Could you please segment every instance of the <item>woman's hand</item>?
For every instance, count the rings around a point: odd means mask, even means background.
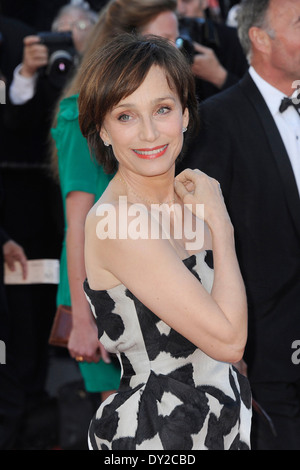
[[[219,61],[213,49],[204,46],[194,42],[194,46],[196,53],[193,60],[192,69],[193,74],[198,78],[207,81],[211,83],[215,86],[220,89],[222,88],[226,80],[228,73]]]
[[[26,77],[30,77],[34,76],[38,69],[48,64],[48,51],[47,47],[40,42],[40,38],[37,36],[28,36],[24,38],[24,46],[23,59],[22,66],[20,71],[21,75]]]
[[[81,362],[84,361],[91,363],[92,362],[97,363],[102,358],[103,362],[109,363],[110,361],[109,355],[100,342],[99,343],[97,332],[97,327],[92,318],[88,323],[84,322],[84,325],[78,322],[73,325],[68,344],[68,348],[71,356],[72,357]]]
[[[24,281],[27,278],[28,270],[27,258],[23,249],[19,244],[12,240],[8,240],[3,246],[3,252],[4,260],[8,266],[11,271],[15,271],[15,262],[20,262]]]
[[[198,216],[202,212],[197,210],[197,205],[202,204],[204,207],[204,220],[208,223],[209,227],[215,217],[221,218],[225,217],[226,221],[230,221],[223,198],[219,182],[199,170],[186,169],[177,176],[175,180],[175,189],[176,193],[183,203],[191,205],[193,214]]]

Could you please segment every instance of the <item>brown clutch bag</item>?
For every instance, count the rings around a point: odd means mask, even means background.
[[[49,340],[49,344],[55,346],[67,347],[70,334],[72,327],[72,311],[70,306],[60,305],[57,309],[50,334]]]

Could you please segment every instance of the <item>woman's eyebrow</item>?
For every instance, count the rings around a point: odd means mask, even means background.
[[[160,97],[153,100],[153,104],[156,104],[163,101],[167,100],[171,99],[169,100],[175,101],[175,99],[174,97],[170,95],[165,95],[167,96]],[[114,109],[130,107],[136,107],[136,104],[134,103],[120,103],[115,106]]]

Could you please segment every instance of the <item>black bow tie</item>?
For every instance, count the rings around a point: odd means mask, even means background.
[[[280,113],[282,113],[291,106],[295,106],[294,107],[300,115],[300,102],[299,98],[290,98],[284,97],[286,98],[283,98],[279,109]],[[296,105],[296,100],[299,103],[297,104]]]

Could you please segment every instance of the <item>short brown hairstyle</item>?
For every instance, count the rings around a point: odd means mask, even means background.
[[[191,72],[190,67],[182,53],[173,46],[168,40],[152,36],[146,37],[140,37],[130,34],[123,34],[118,36],[103,47],[94,53],[86,67],[82,70],[83,78],[79,96],[79,122],[82,134],[86,137],[90,148],[94,153],[98,161],[107,173],[114,173],[118,167],[118,163],[110,147],[105,147],[99,133],[107,113],[123,99],[129,96],[140,86],[153,64],[160,67],[165,71],[170,88],[176,89],[183,111],[187,108],[189,112],[189,132],[193,131],[197,125],[198,117],[194,78]]]

